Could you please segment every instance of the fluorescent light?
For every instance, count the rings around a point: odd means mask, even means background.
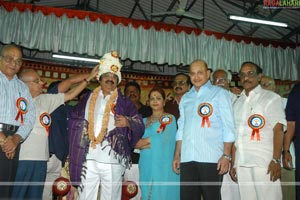
[[[268,25],[277,26],[284,27],[288,27],[288,24],[286,23],[280,22],[270,21],[266,20],[258,19],[251,18],[238,16],[232,15],[231,16],[230,14],[229,19],[235,20],[248,22],[252,23],[256,23]]]
[[[88,62],[99,63],[99,59],[86,58],[82,57],[69,56],[63,55],[53,54],[52,57],[57,58],[65,59],[74,60],[84,61]]]

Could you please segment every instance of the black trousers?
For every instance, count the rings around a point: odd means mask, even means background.
[[[185,163],[181,163],[180,168],[180,180],[181,184],[180,191],[180,200],[200,200],[202,195],[204,200],[221,200],[221,193],[220,193],[223,176],[218,174],[217,167],[217,163],[208,163],[190,162]]]
[[[20,145],[18,145],[15,151],[15,155],[13,159],[8,159],[3,151],[0,148],[0,200],[9,199],[13,188],[13,185],[15,178],[18,165],[19,157]],[[6,130],[1,130],[6,136],[11,135],[13,135],[17,130],[12,131]]]

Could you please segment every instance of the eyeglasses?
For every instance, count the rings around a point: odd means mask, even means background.
[[[172,87],[174,87],[178,85],[181,86],[183,86],[188,82],[184,81],[173,81],[172,83]]]
[[[17,65],[17,66],[21,66],[23,62],[22,59],[14,59],[13,57],[9,56],[0,56],[2,58],[4,58],[4,61],[10,64],[14,64],[13,63]]]
[[[214,78],[214,83],[218,84],[219,83],[224,83],[228,82],[228,79],[226,78],[216,78],[215,80]]]
[[[245,77],[251,78],[255,77],[257,75],[255,71],[249,71],[246,73],[239,72],[241,73],[239,73],[239,77],[242,79],[247,78]]]
[[[38,84],[41,83],[43,83],[43,80],[39,78],[31,81],[27,81],[25,82],[30,82]]]

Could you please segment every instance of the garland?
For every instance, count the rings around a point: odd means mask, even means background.
[[[94,112],[97,98],[101,89],[101,87],[99,86],[93,91],[89,106],[88,117],[89,124],[88,127],[88,135],[91,142],[91,146],[95,149],[97,144],[101,143],[103,141],[104,137],[107,133],[107,127],[108,125],[110,112],[113,105],[118,95],[118,93],[117,89],[114,90],[109,99],[107,103],[105,108],[104,115],[102,122],[102,126],[100,132],[97,137],[98,138],[95,138],[94,127]]]

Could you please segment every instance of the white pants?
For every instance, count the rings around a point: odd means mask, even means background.
[[[139,171],[138,164],[132,164],[132,168],[131,166],[130,170],[128,169],[125,170],[124,179],[124,181],[134,181],[138,186],[138,192],[136,196],[130,199],[133,200],[140,200],[141,196],[141,191],[139,185]]]
[[[78,189],[79,193],[79,200],[97,200],[98,191],[99,183],[101,187],[100,198],[102,200],[121,200],[122,176],[125,170],[125,167],[119,164],[114,164],[100,163],[93,160],[87,160],[86,167],[87,167],[85,177],[85,179],[82,175],[82,181],[81,185],[84,189]]]
[[[43,200],[52,200],[52,195],[53,197],[52,190],[52,186],[54,182],[60,175],[62,167],[62,164],[60,160],[54,155],[52,155],[47,163],[47,173],[44,187],[43,194]]]
[[[238,167],[236,168],[239,187],[241,198],[243,200],[281,200],[282,198],[282,192],[281,187],[280,180],[278,180],[274,182],[270,181],[270,174],[267,174],[267,168],[255,167]]]
[[[242,199],[240,197],[238,184],[232,180],[228,172],[223,176],[223,180],[221,188],[221,194],[222,200],[238,200]]]

